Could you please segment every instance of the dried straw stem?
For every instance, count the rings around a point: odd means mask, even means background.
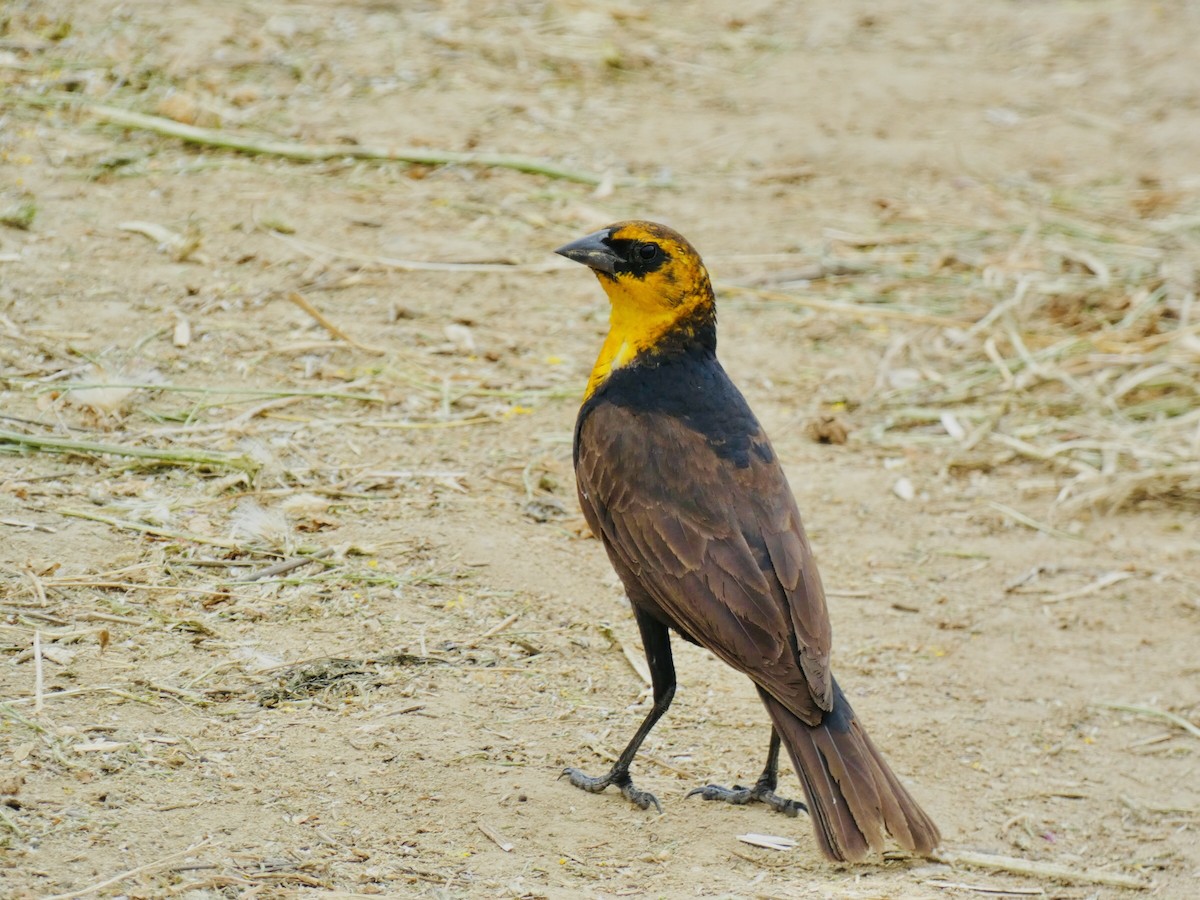
[[[148,131],[198,145],[233,150],[253,155],[273,156],[307,162],[347,158],[398,162],[426,165],[456,165],[487,168],[502,168],[590,185],[599,185],[603,179],[600,174],[573,169],[548,161],[519,155],[448,151],[419,148],[387,147],[351,144],[327,144],[313,145],[262,138],[254,138],[228,131],[194,126],[168,119],[101,104],[81,103],[78,108],[100,120],[124,127]]]

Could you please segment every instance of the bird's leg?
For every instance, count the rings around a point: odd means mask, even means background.
[[[756,801],[767,804],[777,811],[794,818],[801,811],[808,812],[805,803],[780,797],[775,792],[778,782],[778,765],[781,741],[777,731],[772,728],[767,760],[765,768],[754,786],[749,788],[735,784],[732,789],[712,784],[692,789],[686,796],[700,795],[704,800],[718,800],[737,805],[741,805]]]
[[[654,794],[637,789],[633,784],[629,771],[633,759],[644,740],[657,722],[667,711],[676,689],[676,678],[667,626],[634,607],[651,675],[653,691],[653,707],[608,773],[600,777],[589,776],[575,768],[566,768],[562,774],[568,777],[571,784],[586,791],[598,793],[611,784],[618,787],[628,800],[644,810],[653,805],[661,813],[661,806]]]

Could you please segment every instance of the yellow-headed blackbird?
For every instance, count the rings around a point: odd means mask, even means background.
[[[691,792],[735,803],[762,801],[792,816],[805,805],[775,795],[781,739],[801,780],[820,849],[833,860],[857,860],[882,847],[886,831],[906,849],[928,854],[941,840],[936,826],[899,782],[861,726],[830,670],[831,631],[823,590],[793,495],[766,434],[716,358],[716,311],[710,279],[697,251],[681,235],[663,225],[635,221],[618,223],[559,248],[556,252],[592,268],[611,302],[610,329],[590,377],[574,432],[574,459],[580,503],[591,529],[602,541],[632,603],[652,675],[653,707],[607,775],[593,778],[572,767],[564,772],[574,786],[596,793],[613,784],[643,809],[659,801],[633,785],[628,769],[641,743],[669,706],[677,685],[668,630],[704,647],[754,681],[773,725],[765,770],[754,788],[706,786]]]

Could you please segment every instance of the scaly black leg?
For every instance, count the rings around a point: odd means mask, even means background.
[[[589,776],[574,767],[563,770],[572,785],[593,793],[601,792],[609,785],[617,786],[628,800],[644,810],[653,804],[661,814],[661,805],[654,795],[636,788],[629,774],[631,763],[644,740],[669,707],[676,689],[676,677],[667,626],[635,607],[634,608],[650,670],[653,690],[653,707],[608,773],[600,777]]]
[[[740,806],[755,801],[765,803],[777,811],[794,818],[801,811],[808,812],[805,803],[780,797],[775,792],[778,782],[778,764],[781,745],[781,740],[776,730],[772,728],[766,765],[755,786],[751,788],[735,785],[732,789],[712,784],[692,789],[686,796],[700,795],[704,800],[719,800]]]

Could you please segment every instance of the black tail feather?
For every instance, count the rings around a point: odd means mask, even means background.
[[[817,726],[809,726],[768,693],[759,689],[762,699],[802,782],[820,849],[830,860],[857,860],[883,848],[885,834],[889,834],[905,849],[923,855],[931,853],[941,839],[935,824],[900,783],[857,720],[850,705],[835,682],[833,693],[833,708]]]

